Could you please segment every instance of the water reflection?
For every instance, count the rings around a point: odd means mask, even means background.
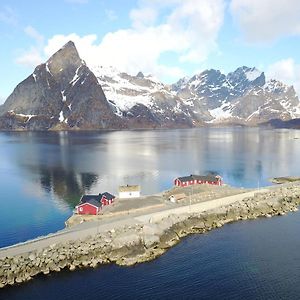
[[[300,147],[299,130],[271,130],[252,128],[202,128],[184,130],[92,132],[0,133],[0,181],[2,216],[0,223],[0,247],[64,228],[64,222],[71,214],[82,193],[98,193],[104,191],[116,193],[119,185],[130,184],[141,184],[143,194],[155,193],[171,187],[174,178],[182,175],[212,172],[220,173],[226,183],[236,186],[253,187],[267,185],[269,177],[289,175],[299,176]]]
[[[78,200],[82,194],[87,193],[91,188],[97,182],[98,178],[97,174],[87,173],[83,173],[77,174],[72,171],[67,171],[62,168],[54,168],[48,169],[44,167],[38,170],[40,178],[40,183],[43,189],[48,192],[52,192],[61,200],[65,201],[72,206],[75,206],[78,202]]]
[[[295,137],[297,131],[284,130],[280,131],[263,130],[255,128],[208,128],[202,129],[151,131],[82,132],[18,133],[0,134],[0,143],[5,146],[0,150],[0,155],[6,159],[5,167],[9,169],[14,167],[20,175],[24,174],[28,180],[38,185],[47,193],[57,200],[64,202],[72,209],[82,193],[96,193],[106,190],[116,194],[118,185],[127,184],[141,184],[143,194],[154,193],[172,186],[172,179],[178,176],[194,173],[215,172],[221,174],[226,182],[232,185],[248,187],[269,184],[268,178],[273,176],[290,175],[298,175],[300,142]]]

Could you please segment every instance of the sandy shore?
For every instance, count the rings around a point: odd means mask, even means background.
[[[179,242],[180,238],[194,232],[202,233],[221,226],[227,223],[239,220],[252,219],[259,217],[270,217],[274,215],[283,215],[287,212],[296,210],[300,202],[300,182],[296,182],[260,189],[246,190],[227,187],[213,190],[207,187],[203,190],[195,191],[194,197],[189,197],[182,202],[174,204],[164,201],[170,193],[181,192],[183,190],[172,190],[156,196],[150,205],[146,205],[147,196],[141,203],[139,208],[131,207],[131,202],[126,214],[122,214],[125,203],[120,204],[98,218],[81,223],[47,236],[13,246],[0,249],[0,287],[27,281],[37,274],[42,273],[47,274],[52,271],[58,271],[65,268],[72,270],[78,267],[94,267],[100,264],[114,262],[120,265],[129,265],[153,259],[163,253],[173,245]],[[187,196],[190,192],[186,189]],[[217,199],[221,195],[227,195]]]

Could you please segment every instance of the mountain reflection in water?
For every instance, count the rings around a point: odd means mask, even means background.
[[[0,246],[10,244],[63,228],[64,222],[71,214],[83,193],[97,193],[106,191],[116,194],[120,184],[141,184],[143,194],[155,193],[171,187],[174,177],[191,174],[201,174],[211,172],[220,174],[226,183],[236,186],[253,187],[268,185],[270,177],[290,175],[299,175],[300,151],[299,132],[295,130],[275,130],[237,127],[233,128],[208,128],[169,130],[110,131],[94,132],[18,132],[0,133],[0,155],[1,159],[0,172],[1,179],[0,183],[3,217],[0,221]]]

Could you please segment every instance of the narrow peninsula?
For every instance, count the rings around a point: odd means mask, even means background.
[[[8,247],[0,249],[0,287],[22,283],[31,279],[38,274],[47,274],[65,269],[73,271],[77,268],[90,267],[96,267],[102,264],[114,263],[125,266],[152,260],[161,255],[171,247],[179,242],[181,238],[193,233],[204,233],[234,221],[254,219],[261,217],[268,217],[284,215],[288,212],[297,210],[300,203],[300,182],[296,181],[258,189],[249,189],[235,188],[224,185],[211,185],[205,184],[192,187],[175,187],[159,194],[130,199],[116,199],[113,204],[103,208],[101,214],[93,215],[82,215],[74,214],[66,223],[66,228],[53,234]]]

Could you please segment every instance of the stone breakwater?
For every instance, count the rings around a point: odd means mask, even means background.
[[[29,253],[8,257],[0,258],[0,287],[21,283],[29,280],[39,274],[47,274],[65,269],[73,270],[77,268],[94,267],[103,264],[113,263],[126,266],[152,260],[164,253],[169,248],[178,243],[181,238],[193,233],[203,233],[222,226],[227,223],[241,220],[254,219],[260,217],[270,217],[285,214],[290,211],[296,211],[300,203],[300,186],[294,184],[277,187],[265,193],[258,193],[253,197],[249,197],[237,202],[208,211],[200,213],[193,213],[177,215],[170,215],[156,222],[124,226],[78,240],[68,241],[64,243],[53,244],[46,248]]]

